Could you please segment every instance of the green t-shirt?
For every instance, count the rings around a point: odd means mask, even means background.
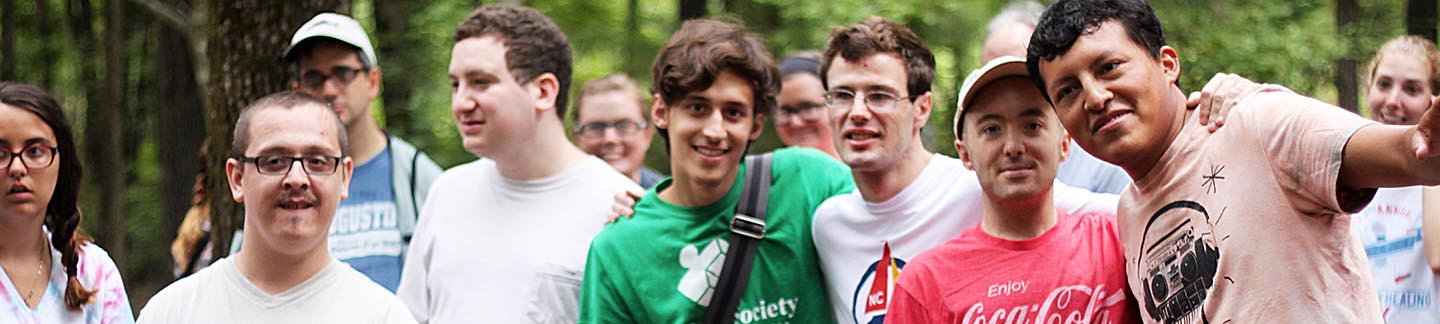
[[[672,184],[673,179],[667,178],[648,191],[635,207],[635,216],[611,224],[593,239],[586,265],[580,311],[580,323],[695,323],[701,321],[713,292],[713,287],[723,266],[729,235],[728,225],[734,214],[747,168],[742,165],[733,186],[724,198],[710,205],[697,207],[682,207],[665,202],[656,195]],[[814,149],[782,149],[775,151],[772,167],[772,181],[768,200],[765,237],[758,245],[748,283],[736,310],[735,323],[834,323],[811,235],[811,222],[814,211],[826,198],[855,190],[848,167]]]

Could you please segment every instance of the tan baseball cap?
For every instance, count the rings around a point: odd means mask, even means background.
[[[978,92],[991,82],[1008,77],[1023,77],[1028,78],[1028,71],[1024,59],[1012,56],[1002,56],[989,61],[983,66],[971,72],[964,81],[960,90],[961,96],[957,103],[957,108],[954,117],[954,135],[958,139],[961,134],[963,123],[963,116],[967,108]]]

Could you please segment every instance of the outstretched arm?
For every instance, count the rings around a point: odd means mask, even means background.
[[[1362,188],[1395,187],[1418,185],[1440,185],[1440,152],[1440,112],[1436,108],[1440,102],[1432,98],[1431,106],[1414,126],[1403,126],[1374,125],[1361,128],[1350,138],[1345,147],[1338,185],[1343,188]]]

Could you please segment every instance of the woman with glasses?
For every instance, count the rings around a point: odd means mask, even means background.
[[[73,134],[57,101],[38,87],[0,81],[0,172],[0,189],[5,193],[0,199],[0,274],[0,302],[0,323],[133,323],[133,317],[118,269],[107,253],[78,230],[82,216],[77,204],[82,173]]]
[[[820,53],[812,51],[807,51],[795,54],[782,60],[779,66],[782,79],[782,88],[776,99],[779,105],[774,121],[779,138],[787,146],[811,147],[822,151],[839,160],[831,127],[827,119],[827,111],[825,105],[825,90],[819,77]]]

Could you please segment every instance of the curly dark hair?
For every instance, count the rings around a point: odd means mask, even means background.
[[[454,37],[456,43],[466,39],[493,36],[506,46],[505,60],[507,68],[517,83],[528,83],[544,73],[552,73],[556,78],[559,86],[555,104],[556,117],[564,118],[568,101],[568,94],[572,79],[572,49],[566,36],[554,22],[541,13],[531,8],[511,4],[481,5],[458,25]]]
[[[1039,60],[1050,61],[1068,52],[1079,37],[1095,32],[1101,24],[1112,20],[1121,24],[1125,29],[1130,40],[1148,52],[1153,59],[1158,59],[1161,49],[1167,45],[1160,21],[1148,3],[1143,0],[1060,0],[1048,8],[1041,17],[1028,45],[1026,61],[1027,69],[1033,81],[1047,101],[1053,103],[1052,99],[1046,90],[1044,78],[1039,72]]]

